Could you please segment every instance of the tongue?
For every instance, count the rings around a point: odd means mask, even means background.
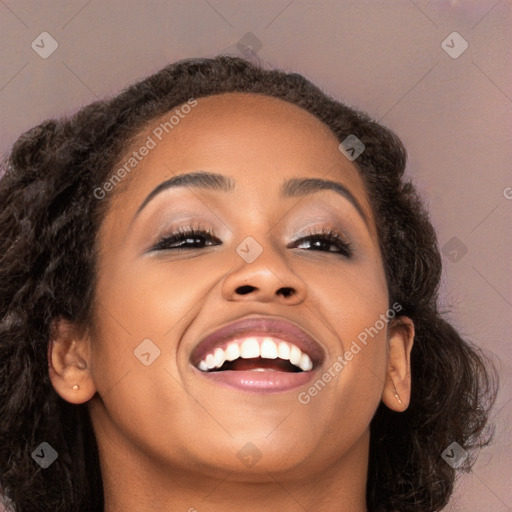
[[[259,357],[257,358],[246,359],[240,358],[232,362],[227,362],[222,366],[222,370],[245,371],[249,371],[258,368],[262,368],[268,370],[272,370],[286,372],[297,372],[301,370],[293,365],[288,361],[277,358],[275,359],[267,359]]]

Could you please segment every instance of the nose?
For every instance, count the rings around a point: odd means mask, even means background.
[[[226,300],[235,301],[255,301],[267,303],[276,301],[283,304],[292,305],[301,303],[305,299],[307,291],[305,282],[290,268],[282,254],[269,246],[263,248],[263,252],[253,261],[249,263],[240,258],[240,262],[226,277],[223,284],[223,293]]]

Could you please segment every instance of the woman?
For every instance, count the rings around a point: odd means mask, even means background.
[[[46,121],[21,136],[6,159],[0,186],[1,257],[0,332],[0,487],[19,512],[31,511],[255,510],[440,511],[450,498],[457,469],[470,470],[472,448],[490,443],[484,432],[497,391],[497,374],[490,361],[439,314],[437,302],[441,263],[435,232],[412,184],[403,177],[407,153],[397,136],[365,115],[331,98],[298,74],[264,69],[237,57],[182,60],[131,86],[112,99],[91,104],[69,119]]]

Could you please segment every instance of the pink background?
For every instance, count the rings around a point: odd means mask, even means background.
[[[471,475],[462,475],[446,511],[503,512],[512,510],[511,470],[512,376],[512,345],[510,341],[512,306],[511,248],[512,180],[511,164],[512,60],[512,5],[511,1],[483,0],[320,1],[290,0],[249,2],[229,0],[121,1],[49,1],[3,0],[0,4],[0,108],[1,124],[0,152],[5,152],[22,132],[46,118],[68,113],[93,100],[113,94],[125,85],[179,59],[196,56],[212,56],[222,51],[241,54],[237,42],[255,41],[254,51],[269,65],[301,73],[344,102],[364,110],[399,134],[409,152],[408,171],[429,206],[442,248],[455,236],[468,250],[456,263],[447,258],[449,245],[445,248],[442,300],[457,328],[480,346],[495,353],[501,364],[501,388],[495,409],[497,441],[481,453]],[[59,43],[56,51],[44,60],[30,46],[42,32],[47,32]],[[468,49],[453,59],[441,44],[454,31],[468,43]],[[452,36],[446,41],[456,52],[461,46]]]

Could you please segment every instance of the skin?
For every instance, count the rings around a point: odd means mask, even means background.
[[[56,321],[49,348],[50,378],[61,398],[76,404],[87,402],[99,448],[107,511],[193,510],[215,512],[277,510],[291,512],[307,510],[357,512],[367,511],[365,498],[369,444],[369,424],[381,400],[397,413],[406,410],[410,399],[410,356],[415,328],[408,317],[395,317],[307,404],[299,403],[297,394],[313,385],[273,395],[250,394],[213,384],[196,373],[189,363],[189,356],[199,339],[224,324],[250,314],[278,315],[299,324],[319,342],[326,354],[319,377],[332,366],[364,329],[372,326],[389,309],[387,288],[374,219],[365,187],[355,165],[339,151],[337,138],[318,118],[294,105],[274,98],[244,93],[232,93],[197,99],[198,104],[144,159],[130,177],[118,187],[98,233],[100,250],[93,322],[84,328],[64,320]],[[173,175],[201,170],[225,175],[237,181],[235,190],[230,192],[183,188],[169,189],[154,197],[134,220],[135,213],[150,191]],[[358,201],[368,219],[368,225],[348,200],[329,189],[300,198],[279,198],[279,185],[286,179],[303,177],[330,179],[344,185]],[[149,248],[176,226],[188,226],[190,219],[214,230],[214,244],[178,251],[151,252]],[[328,243],[315,250],[313,242],[291,243],[308,234],[306,228],[338,227],[354,246],[354,255],[349,259]],[[133,353],[139,344],[148,337],[160,349],[160,356],[146,367]],[[263,253],[250,264],[240,257],[235,248],[249,235],[261,245]],[[248,442],[255,446],[262,458],[250,468],[236,455]],[[170,118],[167,114],[139,135],[142,143],[161,121]],[[285,286],[293,293],[281,293]]]

